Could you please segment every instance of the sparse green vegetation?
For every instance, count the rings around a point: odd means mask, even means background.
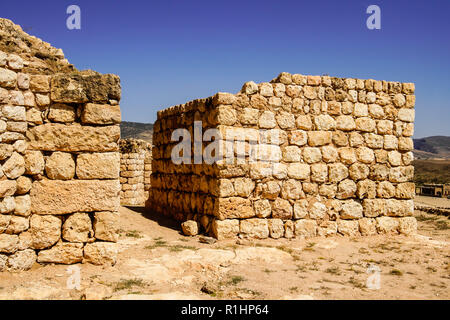
[[[139,231],[135,230],[131,230],[127,231],[125,235],[128,237],[137,238],[143,238],[143,237],[140,233]]]
[[[400,270],[396,269],[392,269],[390,272],[391,275],[402,276],[403,274],[404,273]]]
[[[135,278],[137,279],[122,279],[114,285],[114,292],[116,292],[122,290],[130,289],[134,287],[143,287],[147,284],[141,279]]]
[[[232,276],[230,282],[229,280],[229,284],[236,285],[245,280],[242,276]]]

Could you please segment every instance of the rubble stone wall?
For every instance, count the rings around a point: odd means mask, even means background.
[[[120,156],[118,143],[120,136],[119,124],[121,120],[119,103],[121,92],[119,76],[104,75],[91,71],[78,72],[65,58],[61,50],[23,32],[20,27],[5,19],[0,19],[0,270],[16,271],[29,269],[36,262],[69,264],[83,262],[98,264],[115,264],[117,252],[115,244],[118,238],[118,217],[120,184],[119,180]]]
[[[122,139],[120,142],[121,160],[120,167],[120,176],[121,190],[120,194],[121,204],[127,206],[142,206],[148,197],[149,183],[151,171],[151,149],[151,145],[145,141],[136,139]]]
[[[254,238],[307,237],[338,234],[349,236],[383,233],[397,233],[408,234],[416,231],[417,223],[412,214],[414,209],[413,158],[413,143],[415,88],[414,83],[405,83],[282,73],[269,83],[246,82],[238,94],[220,93],[206,99],[196,100],[160,111],[154,127],[152,186],[147,206],[155,211],[172,216],[180,221],[195,220],[202,226],[203,230],[220,239],[233,237],[237,235]],[[194,139],[194,121],[201,121],[203,134],[209,127],[220,131],[221,154],[234,155],[233,161],[229,163],[229,156],[214,164],[174,163],[170,155],[179,141],[171,141],[174,129],[186,128]],[[211,139],[203,139],[202,147],[205,151],[211,143]],[[194,155],[194,141],[190,152]]]

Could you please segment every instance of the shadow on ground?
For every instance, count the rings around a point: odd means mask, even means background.
[[[128,209],[140,214],[142,216],[157,223],[160,226],[169,228],[173,230],[175,230],[181,233],[180,224],[180,223],[175,220],[157,213],[148,208],[147,208],[143,206],[126,206]]]

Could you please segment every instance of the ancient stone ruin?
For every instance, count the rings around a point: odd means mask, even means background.
[[[207,232],[219,239],[241,236],[254,238],[307,237],[338,234],[351,236],[384,233],[413,233],[417,227],[416,219],[411,216],[414,210],[413,153],[414,83],[405,83],[282,73],[269,83],[246,82],[238,94],[220,93],[208,98],[196,100],[160,111],[154,126],[151,189],[146,207],[181,221],[194,220]],[[191,138],[188,149],[179,148],[183,136],[171,134],[182,127]],[[219,155],[218,161],[206,163],[207,152]],[[174,154],[183,158],[178,164],[173,161]],[[207,129],[216,129],[217,135]]]
[[[119,143],[121,155],[120,166],[120,175],[121,191],[120,193],[121,205],[128,206],[143,206],[148,196],[148,192],[150,188],[151,162],[152,158],[151,151],[151,144],[143,140],[128,138],[130,139],[122,139]]]
[[[0,211],[0,270],[27,270],[36,262],[70,264],[80,262],[87,262],[95,264],[115,264],[117,252],[118,227],[116,221],[118,216],[120,184],[119,180],[120,160],[119,145],[121,117],[119,103],[121,92],[119,76],[109,74],[104,75],[91,71],[77,71],[64,57],[63,52],[36,38],[24,33],[20,27],[5,19],[0,19]]]

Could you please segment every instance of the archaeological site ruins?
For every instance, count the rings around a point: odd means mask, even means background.
[[[104,75],[91,71],[78,72],[64,57],[63,52],[38,39],[23,32],[20,27],[5,19],[0,19],[0,162],[0,270],[27,270],[36,262],[70,264],[84,261],[95,264],[115,264],[117,252],[115,244],[118,238],[117,216],[120,203],[120,184],[119,180],[120,160],[119,145],[121,117],[119,103],[121,92],[119,77],[111,74]]]
[[[133,139],[120,140],[120,107],[121,89],[119,76],[91,71],[79,71],[65,59],[62,50],[24,32],[9,20],[0,20],[0,271],[28,270],[35,262],[70,264],[82,262],[115,265],[119,233],[118,214],[120,205],[140,206],[185,223],[220,240],[238,236],[253,238],[294,238],[335,235],[356,236],[382,233],[405,234],[415,233],[418,224],[412,214],[414,210],[413,147],[415,88],[413,83],[406,83],[281,73],[274,81],[261,83],[246,82],[238,94],[222,93],[159,111],[154,125],[153,144]]]
[[[308,237],[338,234],[351,236],[384,233],[413,233],[417,227],[416,219],[411,216],[414,210],[413,155],[414,84],[405,83],[282,73],[269,83],[246,82],[238,94],[219,93],[209,98],[196,100],[160,111],[154,126],[151,186],[147,207],[162,214],[195,224],[218,239],[240,236],[254,238]],[[216,157],[217,162],[204,161]],[[174,163],[178,155],[182,161]]]

